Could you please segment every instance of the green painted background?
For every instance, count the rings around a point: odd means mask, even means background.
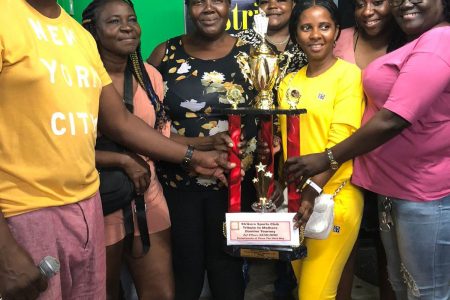
[[[189,29],[190,22],[185,26],[184,0],[133,0],[140,24],[142,28],[142,44],[143,56],[145,59],[158,44],[170,38],[184,33],[186,27]],[[231,0],[230,18],[227,27],[230,32],[234,32],[247,29],[252,23],[253,16],[258,12],[257,5],[254,0]],[[57,0],[64,9],[70,13],[80,22],[83,9],[93,0],[72,0],[73,4],[73,10],[70,9],[70,0]]]
[[[147,58],[155,46],[171,37],[183,34],[185,30],[184,17],[184,0],[133,0],[138,17],[142,30],[142,52],[144,59]],[[92,0],[73,0],[73,8],[74,16],[79,22],[81,19],[81,14],[84,9]],[[68,12],[70,12],[69,0],[58,0],[58,3]]]

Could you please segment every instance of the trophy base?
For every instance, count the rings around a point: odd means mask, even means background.
[[[277,246],[236,246],[238,245],[229,246],[225,245],[225,252],[230,255],[234,257],[249,258],[262,259],[275,260],[288,261],[292,261],[304,258],[307,256],[307,251],[306,247],[302,245],[295,248],[291,247]]]
[[[261,212],[259,213],[266,212],[272,212],[276,211],[277,207],[276,206],[273,202],[270,201],[265,203],[264,204],[260,202],[256,202],[252,204],[252,209],[256,212]]]

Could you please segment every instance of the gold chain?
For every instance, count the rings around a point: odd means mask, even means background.
[[[336,197],[336,196],[344,187],[348,181],[349,180],[345,180],[336,190],[333,195],[333,198]]]
[[[299,231],[299,245],[302,246],[304,242],[305,238],[305,225],[301,225],[303,226],[300,226]]]
[[[266,35],[266,40],[270,43],[274,45],[283,45],[287,43],[289,41],[290,37],[288,34],[288,37],[284,40],[280,42],[276,42],[271,39],[267,36]]]

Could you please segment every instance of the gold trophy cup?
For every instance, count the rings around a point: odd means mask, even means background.
[[[252,47],[249,56],[247,53],[241,52],[236,56],[237,61],[241,69],[243,75],[252,85],[258,92],[258,93],[252,106],[258,109],[269,110],[274,109],[273,94],[273,87],[284,77],[291,58],[290,54],[281,54],[277,55],[267,44],[263,37],[260,45],[256,47]],[[281,71],[279,65],[279,63],[286,58],[287,62]]]

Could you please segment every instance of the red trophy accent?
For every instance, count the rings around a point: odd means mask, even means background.
[[[267,166],[266,170],[274,174],[274,164],[273,141],[273,115],[259,115],[260,122],[260,126],[259,133],[263,142],[267,143],[269,145],[270,151],[269,155],[266,156],[265,159],[260,159],[262,163]],[[273,178],[270,182],[268,192],[267,198],[269,199],[273,192],[274,188],[274,183]]]
[[[300,142],[299,144],[300,136],[300,117],[297,115],[287,115],[287,158],[298,156],[300,152]],[[300,195],[297,191],[297,187],[295,182],[288,185],[288,212],[297,212],[299,208],[300,204]]]
[[[228,180],[229,188],[229,212],[241,212],[241,181],[242,177],[241,172],[241,161],[239,155],[239,147],[241,132],[241,116],[239,115],[230,114],[228,117],[229,123],[229,133],[231,138],[233,142],[233,147],[229,151],[229,161],[236,164],[236,167],[231,170],[229,174]]]

